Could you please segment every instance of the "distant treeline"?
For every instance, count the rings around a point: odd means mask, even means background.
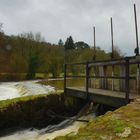
[[[65,62],[69,63],[74,62],[89,61],[93,60],[94,54],[94,49],[86,43],[82,41],[76,42],[75,43],[73,39],[71,36],[67,38],[65,42],[64,42],[60,39],[57,44],[53,44],[45,42],[44,38],[38,33],[36,34],[30,33],[32,32],[28,33],[21,34],[17,36],[9,36],[5,35],[1,30],[0,35],[0,79],[14,80],[33,79],[34,79],[36,74],[39,73],[43,73],[47,78],[47,76],[58,77],[63,75],[63,65]],[[100,49],[100,47],[97,47],[96,54],[96,58],[97,60],[108,59],[110,58],[110,53],[106,53],[106,52]],[[118,52],[116,50],[116,57],[120,56]]]

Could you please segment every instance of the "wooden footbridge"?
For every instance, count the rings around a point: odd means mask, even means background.
[[[133,57],[127,57],[119,59],[100,61],[96,61],[81,63],[65,64],[64,75],[64,90],[65,94],[86,100],[96,102],[94,103],[99,103],[116,107],[122,106],[128,103],[139,96],[140,98],[140,66],[139,68],[140,60],[140,56],[135,56]],[[76,80],[77,78],[83,80],[84,78],[84,84],[81,86],[72,86],[72,87],[68,85],[68,79],[74,79]],[[72,74],[70,70],[74,72]],[[78,72],[75,71],[77,70]]]

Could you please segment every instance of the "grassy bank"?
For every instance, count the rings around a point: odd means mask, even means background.
[[[32,127],[37,128],[41,128],[45,127],[50,124],[56,124],[63,120],[63,119],[55,117],[51,117],[50,115],[50,111],[55,112],[56,114],[69,117],[75,115],[81,108],[83,104],[76,99],[69,97],[68,97],[64,99],[63,94],[52,94],[48,95],[43,95],[31,96],[13,99],[4,101],[0,101],[0,132],[1,134],[8,129],[17,128],[27,128]]]
[[[134,140],[140,138],[140,100],[138,100],[126,106],[120,108],[113,112],[108,112],[104,115],[97,118],[93,121],[89,122],[87,126],[83,128],[79,129],[78,135],[77,133],[76,135],[70,134],[68,135],[63,137],[59,137],[54,140]]]
[[[4,82],[15,81],[19,81],[28,80],[27,77],[27,73],[0,73],[0,82]],[[54,78],[52,74],[50,73],[47,74],[43,73],[36,73],[34,79],[32,80],[39,79],[43,79]],[[62,73],[56,78],[62,78],[63,77],[63,73]]]

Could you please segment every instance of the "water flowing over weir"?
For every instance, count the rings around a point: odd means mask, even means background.
[[[29,129],[24,131],[20,131],[8,136],[2,137],[1,136],[0,140],[29,140],[27,139],[32,140],[43,140],[48,139],[46,140],[51,140],[58,136],[62,136],[66,135],[70,133],[76,134],[77,133],[79,128],[82,127],[83,127],[87,124],[84,122],[73,122],[72,125],[70,120],[67,120],[63,121],[63,122],[59,124],[54,126],[50,126],[44,129],[40,130],[31,130]],[[82,119],[88,119],[94,116],[88,115],[90,116],[82,117]],[[52,132],[46,132],[48,131],[52,128],[49,127],[52,127],[54,129],[55,126],[55,130]]]
[[[20,97],[32,95],[45,94],[47,94],[55,91],[54,87],[42,85],[35,82],[37,81],[28,81],[26,82],[14,82],[0,83],[0,100],[4,100],[9,99]]]
[[[56,137],[57,136],[61,136],[65,135],[69,133],[76,133],[80,127],[84,126],[88,123],[84,122],[79,122],[75,121],[74,122],[75,118],[73,119],[67,119],[57,125],[52,125],[48,126],[45,128],[40,130],[34,129],[28,129],[21,131],[16,132],[12,134],[2,137],[0,137],[0,140],[29,140],[27,139],[34,140],[41,140],[48,139],[50,140]],[[56,90],[52,87],[39,84],[34,81],[25,82],[17,82],[1,83],[0,86],[0,100],[12,99],[13,98],[26,96],[31,95],[43,94],[47,94],[55,91]],[[91,118],[93,118],[93,113],[92,115],[86,116],[81,117],[80,119],[87,120]]]

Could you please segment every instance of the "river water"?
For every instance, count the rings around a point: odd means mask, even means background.
[[[40,130],[34,129],[28,129],[23,131],[19,131],[9,135],[2,137],[0,137],[0,140],[47,140],[51,140],[58,136],[63,136],[70,133],[76,133],[80,127],[84,126],[87,124],[84,122],[74,122],[70,120],[66,120],[57,125],[51,126],[47,126],[49,127]],[[46,94],[50,93],[55,92],[55,88],[48,85],[49,86],[42,85],[37,83],[37,81],[27,81],[23,82],[14,82],[0,83],[0,100],[12,99],[13,98],[38,94]],[[84,116],[80,119],[90,119],[94,117],[91,115],[88,116]],[[51,130],[53,131],[50,131]]]
[[[26,81],[24,82],[14,82],[0,83],[0,100],[4,100],[9,99],[20,97],[32,95],[43,94],[47,94],[52,92],[56,92],[55,91],[54,87],[42,85],[37,83],[37,81]]]

